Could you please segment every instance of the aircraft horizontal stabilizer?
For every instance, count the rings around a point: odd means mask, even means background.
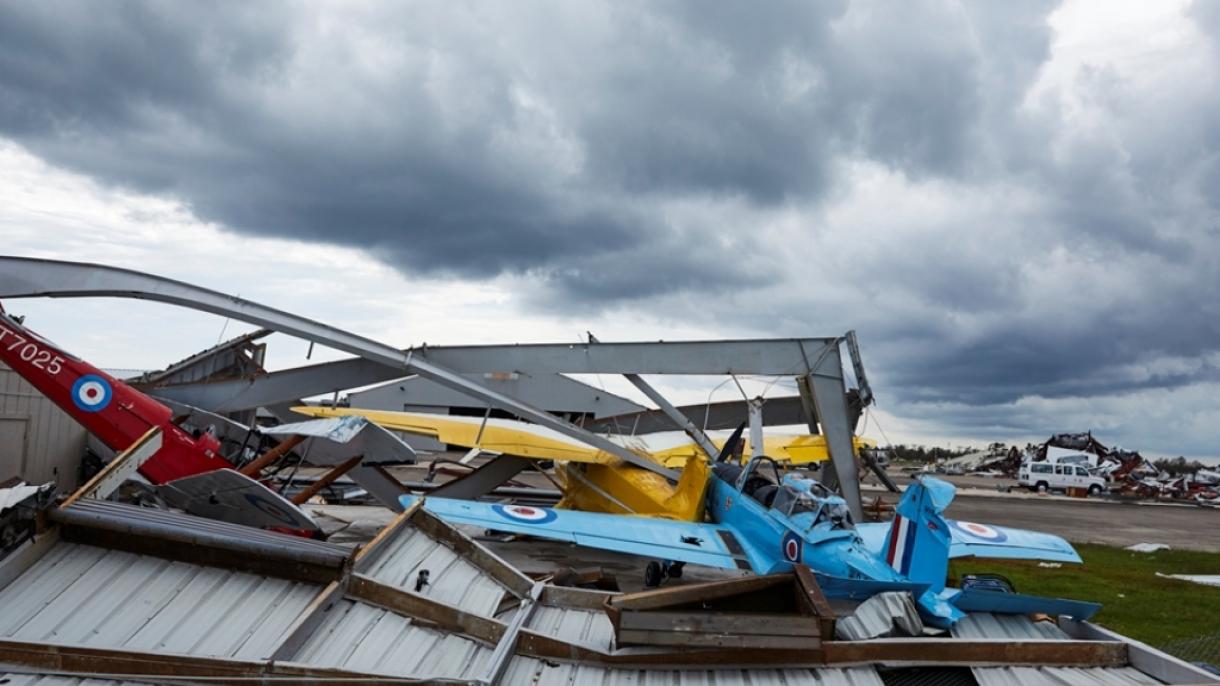
[[[964,589],[948,601],[963,612],[987,612],[1009,614],[1032,614],[1039,613],[1053,616],[1068,615],[1077,620],[1089,620],[1102,608],[1101,604],[1083,601],[1036,596],[977,589]]]

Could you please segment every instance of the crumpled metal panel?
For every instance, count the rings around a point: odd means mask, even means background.
[[[31,496],[36,494],[41,490],[41,486],[36,486],[25,484],[8,488],[0,489],[0,513],[16,505]]]
[[[614,634],[613,626],[608,616],[603,611],[538,605],[535,609],[528,623],[529,629],[565,640],[593,647],[599,650],[607,651],[612,649]]]
[[[951,634],[954,638],[973,639],[1005,638],[1014,639],[1059,640],[1070,640],[1070,637],[1055,624],[1048,621],[1036,622],[1025,615],[1016,615],[985,613],[971,613],[956,624],[951,630]]]
[[[370,604],[344,599],[328,611],[326,618],[292,660],[304,664],[392,676],[427,678],[472,679],[482,676],[493,651],[492,647],[474,640],[417,625],[409,618]]]
[[[286,436],[298,435],[311,437],[308,443],[296,451],[312,464],[335,464],[357,455],[363,456],[365,464],[411,462],[415,461],[415,453],[413,449],[391,432],[361,416],[345,416],[310,420],[258,429],[262,434],[273,436]]]
[[[418,593],[436,600],[487,617],[492,617],[508,589],[447,546],[414,527],[402,527],[380,550],[363,573],[379,581],[415,593],[418,574],[421,570],[429,570],[428,583]]]
[[[260,659],[269,657],[291,625],[320,590],[321,586],[144,556],[62,541],[0,593],[0,637],[45,643],[162,652],[200,656]]]
[[[903,592],[885,592],[873,596],[858,606],[851,615],[836,620],[836,637],[841,640],[863,640],[885,636],[918,636],[922,634],[923,624],[918,611],[909,593]]]
[[[974,668],[974,675],[980,686],[1158,686],[1161,682],[1131,667],[1121,668],[1017,667],[1006,667],[1002,668]]]
[[[517,656],[513,658],[502,680],[503,684],[530,684],[534,686],[562,686],[592,684],[600,686],[734,686],[738,685],[761,686],[885,686],[873,667],[802,669],[737,668],[715,669],[617,669],[570,663],[561,663]]]

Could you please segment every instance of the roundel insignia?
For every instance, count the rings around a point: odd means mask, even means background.
[[[1007,540],[1007,535],[1003,532],[987,525],[972,522],[962,521],[953,521],[952,526],[958,530],[980,540],[991,542],[1003,542]]]
[[[526,506],[510,505],[506,506],[493,504],[492,509],[500,516],[510,521],[531,524],[543,524],[551,522],[557,518],[556,513],[551,510]]]
[[[82,411],[91,413],[101,411],[107,407],[113,395],[110,384],[103,378],[97,375],[90,374],[83,376],[76,380],[71,390],[72,400],[76,407]]]
[[[247,502],[264,514],[290,527],[300,526],[297,518],[278,504],[269,501],[255,494],[245,493],[243,495]]]
[[[789,562],[795,563],[799,563],[802,558],[803,541],[799,535],[790,531],[781,539],[781,552],[784,559]]]

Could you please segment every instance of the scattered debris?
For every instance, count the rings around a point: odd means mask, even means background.
[[[1145,553],[1151,553],[1163,550],[1169,550],[1170,546],[1159,543],[1151,543],[1143,542],[1125,547],[1124,550]]]
[[[1220,575],[1197,575],[1175,574],[1163,574],[1157,571],[1156,576],[1163,578],[1170,578],[1208,586],[1220,587]]]
[[[45,508],[54,496],[56,486],[52,483],[35,486],[16,479],[4,482],[13,484],[0,489],[0,557],[16,548],[34,535],[37,522],[37,513]]]

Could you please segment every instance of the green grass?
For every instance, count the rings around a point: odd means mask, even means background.
[[[966,573],[993,573],[1007,576],[1021,593],[1098,602],[1105,605],[1092,621],[1130,637],[1157,646],[1179,640],[1220,632],[1220,587],[1212,587],[1155,576],[1157,572],[1164,574],[1220,574],[1220,553],[1169,550],[1152,553],[1136,553],[1113,547],[1093,544],[1074,544],[1084,561],[1083,565],[1064,564],[1058,568],[1039,567],[1037,562],[998,561],[965,559],[951,563],[950,576],[955,579]]]

